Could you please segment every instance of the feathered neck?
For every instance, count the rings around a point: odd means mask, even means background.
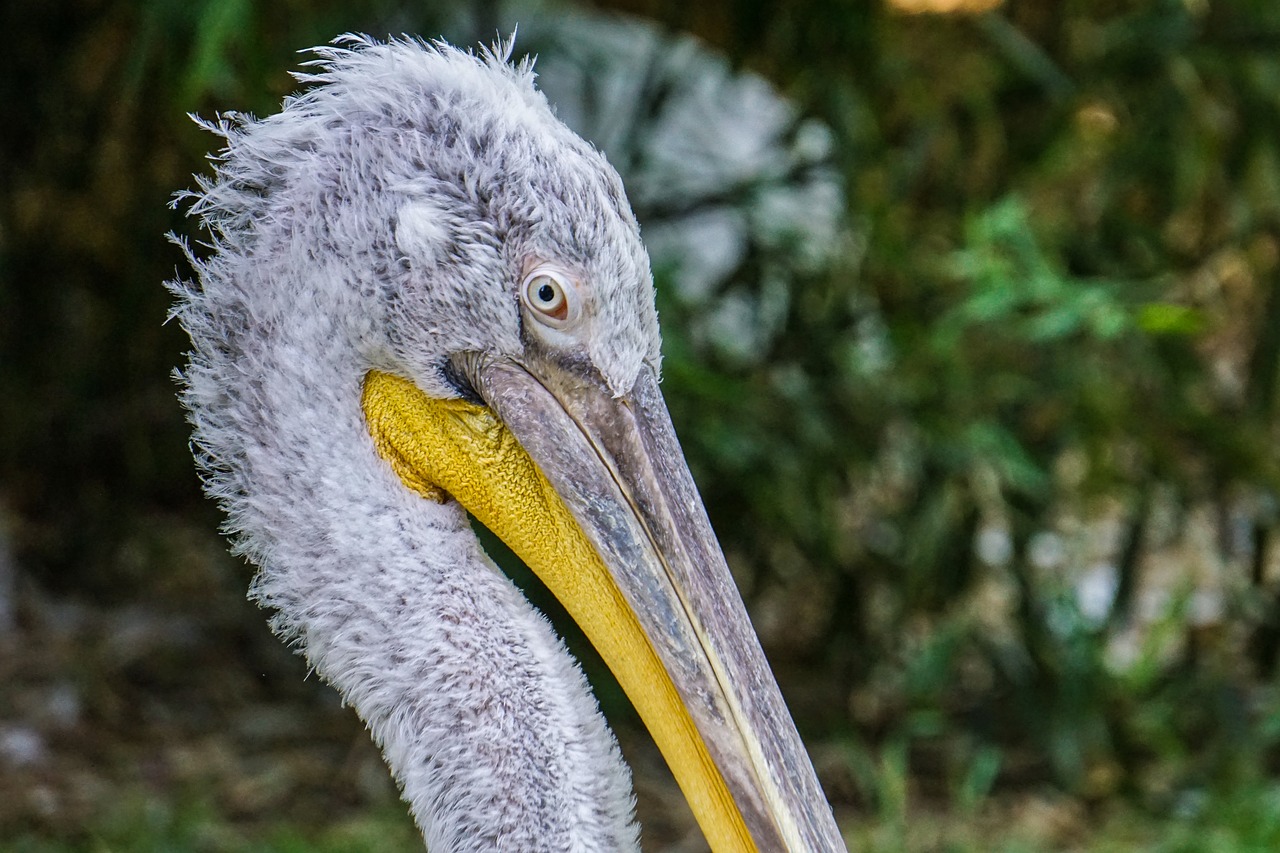
[[[236,549],[260,567],[251,594],[275,613],[271,623],[360,714],[379,743],[431,850],[627,850],[638,846],[628,772],[580,673],[546,622],[483,554],[460,506],[424,500],[404,487],[374,450],[360,410],[360,385],[368,369],[387,367],[376,329],[385,319],[384,280],[327,251],[323,229],[307,221],[318,211],[287,207],[236,172],[224,170],[197,195],[195,210],[213,238],[214,252],[204,260],[190,256],[198,281],[172,284],[180,300],[174,312],[193,339],[190,362],[180,376],[207,492],[224,508]],[[245,121],[220,127],[229,147],[223,162],[240,163],[235,150],[275,131],[268,124]]]

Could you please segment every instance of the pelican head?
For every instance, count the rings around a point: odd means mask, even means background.
[[[223,506],[236,547],[260,567],[252,593],[274,611],[273,624],[368,722],[431,850],[626,850],[637,846],[628,773],[578,670],[543,620],[483,554],[468,524],[468,511],[511,546],[558,597],[612,669],[663,753],[714,850],[842,850],[835,824],[733,583],[680,450],[659,390],[660,341],[648,258],[618,175],[600,153],[561,124],[534,85],[530,64],[510,65],[509,46],[474,55],[441,44],[349,38],[323,49],[301,77],[308,89],[266,120],[231,115],[210,126],[226,143],[191,204],[212,248],[201,259],[188,251],[198,281],[172,284],[193,348],[181,379],[207,489]]]

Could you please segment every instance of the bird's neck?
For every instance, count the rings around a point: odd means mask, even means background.
[[[369,366],[357,348],[340,346],[359,330],[334,326],[331,312],[323,322],[284,313],[268,339],[233,345],[237,318],[210,318],[188,381],[197,439],[215,462],[230,469],[209,487],[226,506],[243,551],[261,567],[253,596],[276,612],[272,626],[285,638],[295,640],[312,665],[367,722],[432,850],[625,850],[637,847],[628,774],[582,675],[546,622],[483,554],[460,506],[425,500],[404,486],[377,455],[360,413],[360,385]]]

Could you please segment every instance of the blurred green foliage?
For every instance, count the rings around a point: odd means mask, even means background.
[[[845,696],[856,728],[912,739],[921,762],[960,728],[1020,757],[1005,779],[1049,778],[1088,799],[1126,791],[1163,803],[1177,787],[1270,774],[1275,755],[1269,687],[1276,663],[1276,373],[1280,348],[1278,140],[1280,14],[1266,3],[1010,4],[996,14],[974,18],[897,16],[879,6],[809,3],[806,9],[738,14],[733,36],[667,9],[668,21],[703,27],[749,65],[764,69],[836,132],[850,190],[851,244],[841,264],[817,281],[797,280],[785,332],[748,372],[730,364],[669,365],[668,384],[723,538],[760,590],[809,582],[828,600],[826,627],[807,648],[834,674],[828,722],[838,728]],[[944,715],[925,733],[912,729],[913,709]],[[1102,565],[1102,607],[1084,599]],[[1036,560],[1055,541],[1067,554]]]
[[[833,135],[832,164],[846,188],[847,222],[820,268],[780,264],[785,246],[750,251],[714,296],[781,305],[776,330],[753,351],[729,350],[692,333],[713,303],[683,297],[659,267],[666,393],[697,479],[770,653],[838,806],[873,816],[868,849],[905,849],[910,803],[923,799],[968,816],[1000,793],[1050,786],[1095,809],[1120,797],[1173,827],[1159,851],[1274,847],[1280,644],[1280,421],[1280,7],[1268,0],[1010,2],[986,15],[898,15],[885,3],[826,0],[700,4],[631,0],[617,5],[708,40],[740,67],[762,73]],[[456,41],[488,39],[510,13],[496,4],[286,3],[89,0],[15,4],[6,94],[0,263],[0,499],[23,581],[51,594],[122,603],[184,594],[170,529],[213,529],[217,519],[198,495],[168,374],[184,346],[159,285],[180,261],[161,235],[189,227],[166,206],[211,144],[183,116],[229,108],[268,113],[289,90],[294,51],[345,31],[444,33]]]

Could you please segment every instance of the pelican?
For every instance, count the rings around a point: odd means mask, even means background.
[[[601,154],[559,122],[535,84],[531,62],[512,64],[510,42],[474,54],[440,43],[349,36],[319,49],[298,78],[306,87],[267,119],[227,113],[207,126],[222,138],[212,175],[186,196],[209,245],[199,254],[183,243],[195,279],[172,282],[176,315],[192,340],[187,366],[178,373],[206,491],[222,505],[234,549],[259,567],[250,595],[273,612],[271,624],[366,721],[431,851],[625,851],[639,848],[629,772],[581,672],[547,622],[480,549],[468,512],[507,543],[561,601],[611,668],[651,733],[714,851],[832,851],[845,847],[715,539],[660,395],[660,340],[649,261],[619,177]]]

